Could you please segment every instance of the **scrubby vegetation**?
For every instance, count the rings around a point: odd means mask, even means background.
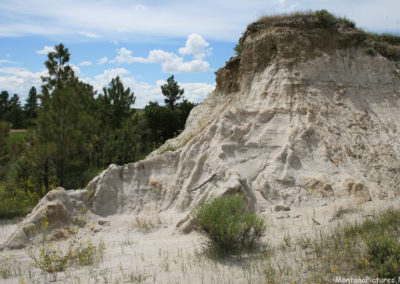
[[[363,278],[368,277],[372,279],[378,278],[393,279],[397,282],[397,278],[400,274],[400,209],[390,209],[377,214],[375,214],[362,222],[356,223],[343,223],[336,226],[332,231],[318,234],[314,237],[302,237],[294,241],[288,242],[285,238],[279,251],[275,251],[275,255],[268,259],[271,263],[265,271],[268,283],[275,283],[296,281],[311,283],[331,283],[336,277],[347,278]],[[279,254],[283,254],[285,260],[278,263],[271,261]],[[286,258],[294,259],[296,263],[302,263],[300,267],[293,267]],[[274,274],[274,279],[269,277]]]
[[[379,54],[391,60],[400,61],[400,36],[398,35],[386,33],[382,34],[373,33],[357,28],[354,22],[344,17],[339,17],[332,14],[325,10],[298,12],[285,14],[273,15],[267,15],[261,16],[255,23],[248,25],[248,30],[256,30],[263,26],[286,26],[306,30],[310,30],[316,28],[328,29],[332,32],[336,33],[341,32],[352,31],[352,34],[355,38],[354,44],[361,46],[366,48],[366,53],[372,56]],[[242,47],[238,44],[235,48],[236,55],[240,56],[242,49],[239,53],[236,49]]]
[[[301,21],[312,20],[308,22],[311,24],[313,22],[321,27],[332,28],[339,24],[343,24],[348,27],[355,28],[355,23],[348,19],[344,17],[338,17],[330,13],[326,10],[318,10],[314,12],[312,11],[297,12],[284,14],[272,15],[267,15],[261,16],[257,22],[258,23],[274,24],[281,25],[285,25],[285,22],[289,22],[294,23],[297,21]]]
[[[99,262],[103,255],[104,245],[102,242],[95,246],[90,240],[82,240],[77,238],[78,231],[78,227],[70,228],[68,233],[72,235],[65,250],[46,240],[45,232],[47,228],[48,222],[43,222],[41,229],[40,239],[39,243],[32,243],[26,250],[28,256],[32,259],[35,266],[46,272],[50,273],[63,271],[67,268],[75,265],[80,266],[92,265],[96,262]]]
[[[248,208],[246,203],[242,196],[237,194],[227,196],[215,199],[209,203],[202,203],[194,212],[194,221],[200,231],[204,233],[209,240],[208,244],[210,249],[221,255],[240,254],[245,251],[249,251],[255,248],[259,240],[266,231],[266,227],[263,220]]]
[[[324,271],[327,275],[340,273],[343,276],[361,275],[379,277],[394,277],[400,274],[400,247],[399,243],[400,231],[400,211],[396,210],[390,209],[361,223],[349,224],[338,226],[330,236],[322,236],[312,244],[311,248],[314,256],[320,258],[320,264],[314,262],[312,266],[315,271]],[[338,263],[336,259],[342,259]]]

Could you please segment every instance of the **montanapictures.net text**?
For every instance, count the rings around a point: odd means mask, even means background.
[[[335,283],[361,283],[372,283],[376,284],[385,283],[400,283],[400,275],[397,279],[395,278],[374,278],[366,277],[362,278],[344,277],[336,277],[334,280]]]

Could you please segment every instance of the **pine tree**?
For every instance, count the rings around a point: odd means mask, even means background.
[[[131,92],[130,88],[125,89],[123,84],[118,76],[112,79],[108,87],[103,88],[103,95],[99,96],[100,101],[103,105],[103,111],[105,116],[108,120],[109,125],[114,129],[120,129],[122,125],[122,121],[131,115],[134,111],[131,107],[135,102],[136,99],[133,92]]]
[[[67,64],[70,59],[70,54],[67,47],[66,49],[62,43],[54,47],[54,51],[48,53],[48,59],[45,63],[45,65],[48,70],[49,76],[45,77],[42,77],[42,81],[46,84],[43,87],[50,91],[55,88],[60,88],[64,87],[67,82],[68,82],[70,78],[74,77],[74,73],[71,67]]]
[[[0,168],[5,165],[8,160],[9,156],[8,150],[8,146],[6,142],[6,139],[9,135],[10,126],[9,123],[1,121],[0,124]],[[1,179],[1,175],[0,177]]]
[[[37,117],[38,100],[38,96],[36,88],[33,86],[32,86],[29,92],[29,93],[28,97],[24,106],[24,109],[26,114],[26,118],[31,121]]]
[[[165,100],[165,104],[172,110],[174,110],[175,104],[176,102],[182,98],[183,98],[184,90],[179,87],[178,83],[174,80],[174,76],[172,75],[167,79],[167,83],[161,86],[161,89],[163,94],[166,98]]]
[[[14,129],[18,129],[22,127],[23,121],[23,114],[18,94],[14,94],[10,100],[8,110],[5,116],[7,121],[11,123],[12,123],[12,128]]]
[[[68,50],[62,44],[55,46],[55,51],[49,53],[48,59],[45,63],[49,73],[49,77],[43,77],[42,95],[40,95],[41,105],[38,115],[37,124],[37,135],[36,148],[34,152],[38,155],[42,155],[41,160],[37,157],[32,158],[40,161],[42,169],[43,183],[48,192],[50,183],[54,172],[56,177],[56,185],[69,188],[82,185],[81,175],[84,170],[90,167],[92,152],[94,148],[95,140],[95,131],[97,127],[93,117],[94,101],[93,97],[95,93],[92,87],[79,81],[75,76],[68,63],[70,56]]]
[[[117,78],[112,79],[108,87],[103,88],[103,94],[100,94],[98,99],[99,119],[101,126],[101,131],[99,134],[99,142],[97,146],[97,150],[100,154],[99,160],[99,166],[104,166],[112,163],[116,163],[120,164],[133,161],[127,159],[134,159],[136,149],[131,139],[137,139],[132,137],[136,135],[133,133],[136,120],[133,119],[135,112],[131,107],[135,102],[135,97],[133,92],[128,88],[126,89],[118,76]]]
[[[0,120],[4,120],[5,118],[5,116],[9,109],[9,93],[6,91],[2,91],[0,95]]]

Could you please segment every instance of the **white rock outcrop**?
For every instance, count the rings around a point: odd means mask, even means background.
[[[323,200],[330,201],[345,198],[359,204],[378,199],[393,199],[397,197],[400,187],[400,78],[399,64],[378,54],[373,56],[367,54],[361,34],[352,30],[339,30],[332,35],[325,30],[303,31],[291,36],[299,27],[276,26],[252,27],[241,40],[244,51],[240,58],[232,58],[226,66],[217,72],[217,88],[205,100],[191,112],[184,131],[176,138],[169,141],[145,160],[121,166],[113,165],[91,181],[84,191],[87,197],[73,197],[81,193],[56,191],[62,201],[59,205],[71,212],[85,203],[94,214],[102,216],[159,212],[171,210],[180,214],[189,213],[192,208],[201,201],[237,191],[242,192],[257,211],[274,210],[287,211],[292,208],[312,206],[317,201]],[[19,235],[36,218],[44,201],[23,222]],[[175,151],[157,154],[168,147],[174,147]],[[183,229],[190,219],[186,218],[183,223],[176,220]],[[57,193],[51,192],[44,199],[48,200]],[[6,246],[15,248],[15,243],[9,241]]]

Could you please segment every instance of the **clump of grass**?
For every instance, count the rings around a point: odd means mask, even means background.
[[[8,261],[11,260],[7,257],[2,257],[1,261],[0,262],[0,278],[5,279],[9,278],[13,275],[12,272],[12,264]]]
[[[132,227],[136,229],[140,232],[144,233],[148,233],[161,226],[162,224],[162,222],[159,216],[155,217],[157,218],[150,217],[152,218],[136,217],[135,221],[132,226]]]
[[[394,60],[400,60],[400,36],[393,34],[387,34],[389,33],[380,34],[367,32],[363,32],[365,37],[369,41],[369,45],[367,49],[367,54],[372,55],[379,53],[383,56],[389,59]]]
[[[172,152],[178,149],[174,148],[176,147],[169,146],[163,149],[159,152],[160,155],[165,153],[168,152],[172,151]]]
[[[342,224],[335,228],[331,234],[322,234],[311,242],[307,243],[308,252],[303,262],[308,264],[307,269],[308,273],[312,275],[313,280],[324,282],[333,279],[337,276],[346,277],[355,277],[353,276],[366,277],[397,278],[400,273],[400,245],[399,241],[400,233],[400,210],[389,209],[361,223],[347,224]]]
[[[104,250],[104,243],[100,243],[96,246],[89,240],[79,240],[77,237],[78,229],[74,228],[71,228],[70,232],[73,236],[69,242],[66,250],[64,250],[59,247],[55,247],[54,243],[46,240],[44,233],[47,230],[48,222],[43,222],[41,229],[40,242],[32,245],[26,249],[27,255],[32,259],[35,266],[46,272],[51,273],[63,271],[67,268],[76,265],[82,266],[91,265],[96,261],[100,261]]]
[[[288,13],[278,14],[268,15],[264,15],[259,18],[257,22],[260,23],[264,23],[271,24],[291,19],[292,20],[299,19],[303,19],[307,17],[311,17],[314,13],[311,11],[296,11],[298,12]]]
[[[383,278],[397,278],[400,274],[400,244],[398,240],[394,238],[390,237],[385,234],[378,236],[373,236],[366,240],[367,250],[367,254],[366,261],[362,262],[361,268],[368,271],[374,271],[378,277]]]
[[[348,27],[355,28],[355,23],[352,21],[344,17],[338,17],[330,13],[326,10],[318,10],[314,12],[312,11],[301,11],[276,15],[265,15],[259,18],[257,22],[262,23],[273,24],[286,22],[290,21],[294,23],[295,22],[300,20],[304,21],[313,22],[319,27],[332,28],[339,24],[343,24]]]
[[[266,231],[266,227],[263,220],[247,208],[246,202],[240,194],[235,194],[228,196],[217,198],[210,202],[201,204],[194,210],[194,222],[200,231],[206,235],[209,240],[208,244],[210,249],[218,254],[223,256],[231,254],[241,254],[242,252],[251,250],[255,248],[258,241]]]

